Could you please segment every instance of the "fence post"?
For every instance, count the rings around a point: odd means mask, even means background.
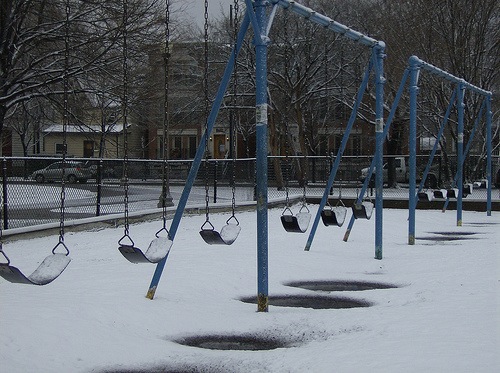
[[[213,176],[214,174],[214,179],[213,190],[214,188],[213,197],[213,202],[216,203],[217,201],[217,175],[218,161],[215,161],[214,164],[214,169]]]
[[[8,206],[7,202],[8,198],[7,193],[7,162],[5,156],[2,161],[2,178],[3,196],[2,200],[3,206],[3,229],[8,229]]]
[[[96,174],[97,182],[97,187],[96,206],[96,216],[100,216],[101,201],[102,191],[102,165],[103,161],[101,158],[97,166],[97,176]]]

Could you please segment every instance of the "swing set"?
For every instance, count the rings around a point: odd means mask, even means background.
[[[377,152],[375,156],[378,171],[376,181],[377,188],[376,199],[376,252],[381,254],[382,246],[382,180],[383,108],[383,63],[385,44],[349,28],[294,1],[284,0],[261,0],[257,1],[245,0],[246,11],[242,21],[229,59],[206,121],[205,132],[201,139],[170,227],[169,236],[173,241],[191,190],[205,152],[209,136],[213,129],[218,112],[235,66],[236,59],[243,43],[244,38],[250,25],[253,29],[256,58],[255,80],[256,84],[256,140],[257,146],[256,173],[257,227],[257,252],[258,312],[268,311],[268,247],[267,186],[267,109],[268,105],[267,90],[267,49],[269,41],[269,34],[278,6],[303,17],[349,39],[371,48],[372,54],[368,68],[356,101],[356,107],[342,140],[341,148],[333,166],[325,194],[320,205],[320,211],[324,210],[327,201],[328,193],[332,185],[353,124],[356,112],[367,84],[370,72],[374,72],[376,91],[375,119],[376,145]],[[147,294],[148,299],[153,299],[167,259],[166,257],[158,263]],[[290,214],[292,218],[283,218],[285,227],[290,219],[289,230],[293,226],[296,231],[305,231],[296,215]],[[321,215],[318,211],[308,244],[309,248]],[[214,241],[226,241],[220,232],[221,239],[214,233]],[[205,16],[207,15],[208,1],[205,0]],[[360,194],[360,205],[364,199]],[[370,214],[366,211],[364,215],[368,218]],[[213,233],[202,233],[207,236]],[[337,224],[341,221],[339,216]],[[268,11],[269,6],[273,7]]]
[[[462,226],[463,203],[464,191],[463,175],[464,159],[468,152],[477,126],[484,112],[486,125],[486,140],[487,162],[486,171],[488,183],[487,190],[487,216],[491,216],[492,205],[491,196],[492,142],[492,114],[491,110],[492,92],[484,90],[439,68],[422,60],[416,56],[411,56],[408,63],[410,72],[409,90],[410,96],[410,130],[409,147],[410,151],[409,166],[410,170],[409,191],[409,213],[408,244],[412,246],[415,242],[415,221],[416,205],[423,186],[423,181],[416,191],[416,160],[417,104],[418,84],[420,72],[425,71],[456,85],[445,116],[432,152],[422,178],[424,182],[436,151],[438,142],[451,110],[451,106],[455,103],[457,110],[457,171],[454,181],[454,189],[446,192],[446,208],[449,198],[457,198],[457,226]],[[466,90],[483,97],[481,108],[475,121],[474,129],[464,150],[464,124],[465,94]],[[471,191],[470,186],[467,191]],[[444,198],[444,192],[441,193]]]
[[[246,10],[239,29],[235,34],[234,45],[209,112],[207,87],[208,65],[207,47],[208,43],[208,0],[205,0],[205,93],[206,113],[205,130],[197,150],[169,230],[166,225],[167,212],[163,201],[163,224],[145,253],[136,247],[129,233],[128,199],[127,107],[127,0],[123,0],[124,9],[123,22],[123,96],[122,100],[124,129],[124,189],[125,223],[124,234],[118,243],[120,252],[130,261],[136,263],[144,262],[155,263],[156,267],[146,297],[153,299],[203,157],[207,152],[208,140],[235,68],[236,61],[249,26],[253,28],[256,57],[255,79],[256,85],[256,135],[257,139],[256,176],[257,222],[257,303],[259,312],[266,312],[268,308],[268,273],[267,128],[267,50],[269,42],[269,33],[278,7],[294,13],[371,49],[371,55],[337,154],[331,168],[329,178],[308,238],[305,251],[310,249],[320,218],[325,226],[343,226],[347,213],[340,190],[338,203],[333,208],[328,201],[328,196],[335,180],[339,165],[371,74],[375,82],[375,153],[368,173],[352,209],[352,215],[344,240],[346,240],[356,218],[370,219],[375,208],[375,259],[382,259],[383,183],[383,144],[407,80],[410,79],[410,132],[409,243],[414,245],[415,207],[418,193],[416,185],[416,109],[419,71],[425,70],[457,84],[458,132],[458,170],[455,181],[457,187],[457,225],[461,225],[463,186],[462,173],[464,152],[463,141],[464,92],[468,89],[485,97],[484,110],[486,114],[488,156],[487,163],[488,193],[487,214],[491,216],[491,100],[492,94],[453,76],[415,57],[411,57],[385,125],[383,117],[383,105],[385,44],[351,29],[292,0],[245,0]],[[32,275],[26,276],[13,266],[2,248],[0,231],[0,252],[8,263],[0,263],[0,275],[9,281],[39,285],[47,284],[59,276],[69,263],[69,251],[64,242],[64,170],[61,191],[61,212],[59,241],[52,252]],[[235,216],[234,191],[234,156],[233,152],[232,214],[220,232],[216,231],[209,219],[208,197],[206,200],[206,220],[201,229],[200,234],[206,243],[230,245],[235,241],[240,231],[239,223]],[[289,220],[282,218],[283,226],[291,232],[305,232],[298,219],[300,212]],[[66,26],[65,87],[65,103],[64,134],[68,122],[67,104],[68,26]],[[168,123],[168,56],[166,66],[164,137],[166,139]],[[375,171],[375,205],[365,197],[370,178]],[[168,173],[166,149],[164,144],[163,192],[162,196],[165,201]],[[166,55],[169,56],[168,11],[169,0],[166,0]],[[67,25],[69,17],[69,6],[67,1],[66,14]],[[66,155],[66,146],[64,146],[63,163]],[[234,0],[237,9],[238,0]]]
[[[342,226],[346,216],[347,210],[343,203],[338,203],[333,209],[328,203],[329,192],[332,188],[344,152],[360,106],[370,78],[373,71],[376,84],[376,117],[375,121],[376,141],[376,153],[371,164],[382,164],[382,156],[384,133],[387,127],[383,123],[382,113],[383,87],[385,81],[383,75],[384,43],[373,40],[364,44],[372,48],[371,56],[362,81],[359,87],[355,101],[338,150],[331,168],[329,177],[310,233],[306,244],[305,251],[309,251],[313,241],[320,218],[325,226]],[[376,259],[382,259],[382,186],[383,179],[382,166],[378,166],[376,174],[376,234],[375,255]],[[373,212],[374,206],[370,198],[365,196],[368,184],[368,177],[352,208],[352,219],[370,219]],[[369,172],[369,178],[373,171],[373,167]],[[341,198],[339,194],[339,202]]]

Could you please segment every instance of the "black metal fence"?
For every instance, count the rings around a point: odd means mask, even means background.
[[[160,160],[129,160],[126,168],[128,178],[124,178],[124,161],[116,159],[82,159],[70,158],[68,163],[79,162],[74,172],[72,167],[64,169],[66,178],[79,171],[75,178],[65,181],[64,206],[64,217],[68,220],[123,213],[125,208],[124,190],[126,179],[128,194],[127,202],[129,211],[140,211],[157,208],[161,197],[164,163]],[[61,213],[61,176],[52,178],[36,178],[48,172],[45,168],[61,160],[61,158],[33,157],[24,158],[4,157],[2,161],[2,193],[3,229],[17,228],[59,221]],[[210,160],[201,164],[188,203],[201,204],[205,203],[207,190],[210,202],[222,203],[232,201],[232,182],[235,181],[235,203],[254,200],[255,170],[255,158],[231,160]],[[268,157],[268,198],[284,198],[287,192],[292,195],[302,195],[305,184],[307,196],[319,196],[323,194],[334,157]],[[370,166],[371,157],[346,157],[342,159],[331,194],[356,197],[361,181],[361,170]],[[192,164],[191,160],[169,160],[167,164],[169,192],[175,205],[178,201]],[[406,181],[400,180],[396,187],[384,189],[384,194],[391,198],[407,198],[408,192]],[[432,167],[440,185],[444,184],[450,177],[444,170],[441,159],[437,158]],[[474,175],[469,177],[480,181],[484,176],[485,164],[476,162],[472,164],[476,170]],[[423,156],[417,160],[417,169],[422,170],[428,159]],[[494,176],[499,164],[498,156],[494,161]]]

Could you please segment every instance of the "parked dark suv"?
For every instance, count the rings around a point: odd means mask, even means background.
[[[65,161],[65,180],[71,183],[76,183],[77,181],[84,183],[92,177],[91,170],[82,163],[73,161]],[[33,172],[31,178],[39,183],[42,183],[52,181],[60,181],[62,177],[63,166],[63,162],[55,162],[44,168]]]

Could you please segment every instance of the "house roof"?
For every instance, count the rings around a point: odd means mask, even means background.
[[[100,133],[102,130],[102,126],[98,124],[90,124],[86,125],[66,125],[66,133]],[[45,133],[63,133],[63,124],[51,124],[44,128],[43,131]],[[109,125],[105,125],[105,131],[108,133],[121,133],[123,130],[123,124],[111,124]],[[131,124],[128,124],[127,127],[131,127]]]

